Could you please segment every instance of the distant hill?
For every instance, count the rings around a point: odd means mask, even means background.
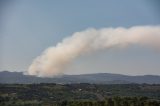
[[[75,75],[64,75],[60,77],[48,78],[42,78],[34,76],[27,75],[23,75],[23,73],[21,72],[15,72],[3,71],[1,72],[0,73],[0,83],[20,83],[24,84],[31,83],[60,83],[64,84],[69,83],[87,83],[104,84],[124,84],[135,83],[142,84],[140,83],[155,84],[160,84],[160,76],[153,75],[135,76],[130,76],[118,74],[104,73],[89,74]]]

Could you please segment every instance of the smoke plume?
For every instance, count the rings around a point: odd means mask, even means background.
[[[35,59],[34,59],[27,72],[30,75],[34,75],[42,77],[52,77],[61,74],[72,61],[73,60],[82,55],[100,50],[112,48],[127,47],[130,45],[136,44],[137,45],[144,46],[156,49],[160,49],[160,26],[135,26],[137,27],[125,28],[121,27],[115,28],[107,28],[99,29],[97,30],[93,28],[89,29],[79,32],[74,33],[73,35],[68,37],[64,39],[55,46],[47,48],[42,54]]]

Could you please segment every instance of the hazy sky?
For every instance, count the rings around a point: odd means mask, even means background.
[[[98,28],[96,29],[107,27],[129,27],[142,25],[160,25],[160,4],[159,0],[83,0],[68,0],[64,1],[60,0],[1,0],[0,3],[0,70],[19,71],[26,71],[34,58],[41,54],[41,52],[50,46],[54,46],[64,38],[71,35],[75,32],[84,30],[88,28]],[[83,56],[75,60],[66,71],[67,74],[97,73],[99,72],[114,73],[127,74],[131,75],[148,74],[160,74],[160,52],[155,51],[145,48],[134,46],[126,49],[122,49],[96,52],[92,54]]]

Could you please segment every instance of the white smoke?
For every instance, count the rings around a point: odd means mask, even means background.
[[[95,30],[97,29],[88,29],[84,31],[74,33],[73,35],[68,37],[64,39],[59,43],[55,46],[47,48],[44,52],[33,61],[29,68],[27,72],[30,75],[34,75],[42,77],[52,77],[56,75],[63,73],[63,72],[70,63],[73,60],[79,56],[88,53],[96,51],[105,49],[123,47],[127,47],[130,45],[135,44],[153,48],[156,49],[160,49],[160,26],[135,26],[137,27],[125,28],[121,27],[117,28],[106,28]]]

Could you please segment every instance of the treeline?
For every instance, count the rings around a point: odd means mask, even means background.
[[[47,84],[41,83],[43,84],[0,84],[0,106],[160,106],[160,85],[158,84],[151,84],[153,85],[147,84],[111,84],[107,85],[103,84],[89,84],[85,83],[75,84]]]
[[[111,98],[104,98],[106,99],[101,101],[91,100],[82,100],[66,101],[68,100],[60,101],[35,101],[37,100],[29,101],[25,101],[24,99],[24,101],[16,99],[8,100],[10,99],[5,98],[5,99],[0,98],[0,106],[160,106],[160,102],[159,100],[155,100],[149,99],[146,97],[111,97],[113,98],[109,97]]]
[[[138,97],[140,98],[136,97],[114,97],[112,98],[106,98],[105,100],[101,101],[64,101],[55,105],[56,106],[160,106],[160,101],[155,100],[151,100],[145,97]]]

